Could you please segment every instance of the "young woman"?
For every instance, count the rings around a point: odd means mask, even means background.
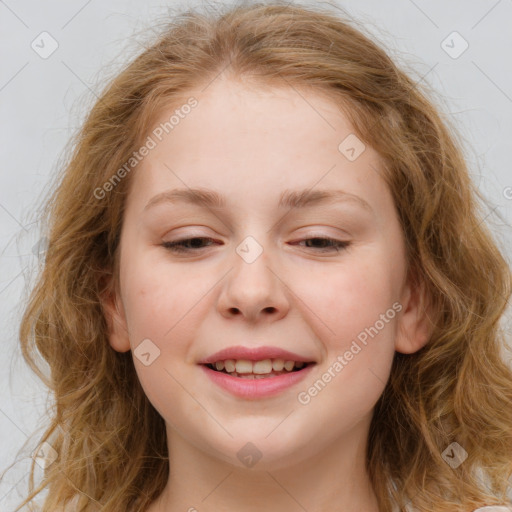
[[[58,510],[121,512],[233,511],[460,512],[508,510],[512,463],[512,373],[502,353],[506,343],[499,322],[511,293],[511,272],[482,220],[479,192],[471,181],[456,135],[422,91],[367,35],[328,10],[277,3],[232,7],[215,16],[192,9],[173,20],[165,31],[107,87],[88,116],[63,177],[47,204],[48,246],[44,268],[27,306],[20,330],[22,354],[55,394],[51,422],[40,444],[53,455],[41,482],[24,503],[47,488],[43,512]],[[48,380],[38,368],[37,349],[52,371]]]

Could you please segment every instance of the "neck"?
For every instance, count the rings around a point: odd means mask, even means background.
[[[310,456],[283,466],[281,461],[268,462],[263,466],[264,457],[252,467],[239,467],[214,457],[191,444],[168,426],[167,430],[170,459],[170,476],[166,488],[148,512],[233,512],[243,510],[247,512],[281,512],[285,510],[316,512],[379,512],[379,507],[365,467],[367,432],[366,426],[357,425],[351,432],[346,433],[343,439],[334,439],[330,442],[323,442],[323,449]]]

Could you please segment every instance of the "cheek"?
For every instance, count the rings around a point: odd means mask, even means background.
[[[165,257],[165,249],[156,248],[144,253],[134,253],[127,257],[122,271],[123,289],[123,296],[126,302],[125,308],[130,334],[134,336],[133,342],[137,343],[140,336],[154,338],[163,342],[176,337],[175,333],[181,325],[187,323],[189,314],[193,312],[194,305],[206,292],[209,284],[202,279],[200,273],[188,271],[182,266],[170,263]]]
[[[312,417],[320,417],[328,409],[333,424],[354,425],[369,413],[382,394],[389,376],[395,352],[395,338],[398,319],[402,308],[397,299],[389,271],[382,265],[368,265],[360,262],[333,273],[324,279],[308,279],[301,283],[305,302],[311,304],[313,312],[308,314],[308,324],[314,326],[316,338],[320,340],[325,352],[322,367],[314,379],[303,385],[296,399]]]
[[[212,283],[206,282],[196,274],[185,272],[177,266],[173,268],[168,264],[157,264],[148,260],[131,258],[124,267],[124,285],[123,294],[130,341],[137,376],[146,395],[157,411],[171,424],[175,408],[192,410],[194,405],[179,383],[186,381],[190,368],[182,362],[188,362],[188,351],[193,340],[195,327],[198,323],[198,314],[204,314],[203,305],[200,299],[205,296]],[[138,357],[138,346],[144,341],[149,348],[151,362],[146,366]]]
[[[183,390],[177,382],[185,382],[189,375],[191,365],[195,364],[194,356],[191,350],[199,327],[211,311],[212,305],[208,297],[219,278],[215,272],[199,271],[192,265],[172,265],[167,261],[150,261],[148,257],[128,260],[124,269],[124,285],[123,294],[130,341],[137,373],[142,386],[155,407],[162,413],[166,405],[184,399]],[[142,341],[150,339],[149,345],[158,355],[150,366],[145,366],[137,360],[137,355],[142,349],[137,350]]]
[[[378,321],[381,314],[385,314],[398,299],[396,283],[397,276],[381,256],[368,252],[367,257],[363,255],[348,259],[335,267],[334,265],[326,272],[319,273],[315,275],[314,271],[302,274],[295,279],[297,294],[309,309],[318,317],[316,323],[324,324],[322,330],[329,338],[336,339],[342,342]]]
[[[395,351],[395,339],[398,319],[402,308],[398,300],[396,281],[399,277],[381,252],[358,253],[358,257],[345,261],[335,269],[314,278],[311,274],[300,283],[300,296],[313,312],[308,313],[309,325],[314,326],[316,338],[321,340],[325,354],[322,371],[326,373],[323,379],[315,385],[311,395],[304,397],[315,402],[311,409],[319,407],[319,414],[323,404],[334,403],[338,411],[352,412],[354,420],[369,412],[381,395],[389,376]]]

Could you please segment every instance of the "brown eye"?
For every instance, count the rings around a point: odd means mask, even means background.
[[[200,243],[192,243],[190,247],[189,242],[194,242],[206,240],[208,241],[215,242],[212,238],[204,237],[196,237],[192,238],[188,238],[174,241],[170,241],[160,244],[167,249],[174,252],[190,252],[205,247]]]
[[[338,250],[347,248],[351,242],[341,241],[327,237],[313,237],[311,238],[302,240],[300,243],[304,242],[319,241],[323,247],[317,248],[316,249],[322,252],[333,250],[340,251]],[[315,249],[315,247],[308,246],[307,248],[311,248]]]

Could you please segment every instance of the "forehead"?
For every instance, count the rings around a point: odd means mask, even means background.
[[[159,140],[155,139],[156,145],[140,164],[133,178],[136,185],[132,189],[136,195],[148,199],[157,192],[173,188],[202,187],[217,190],[224,196],[251,198],[260,202],[278,201],[283,190],[293,188],[342,188],[351,193],[365,196],[368,202],[382,201],[387,189],[379,174],[380,160],[376,152],[367,146],[356,160],[350,161],[340,149],[340,144],[355,136],[353,127],[336,103],[322,91],[316,93],[310,89],[299,89],[293,86],[265,88],[220,78],[204,88],[190,89],[188,96],[197,99],[197,106],[176,118],[180,120]],[[162,127],[181,106],[178,102],[161,111],[154,125]]]

